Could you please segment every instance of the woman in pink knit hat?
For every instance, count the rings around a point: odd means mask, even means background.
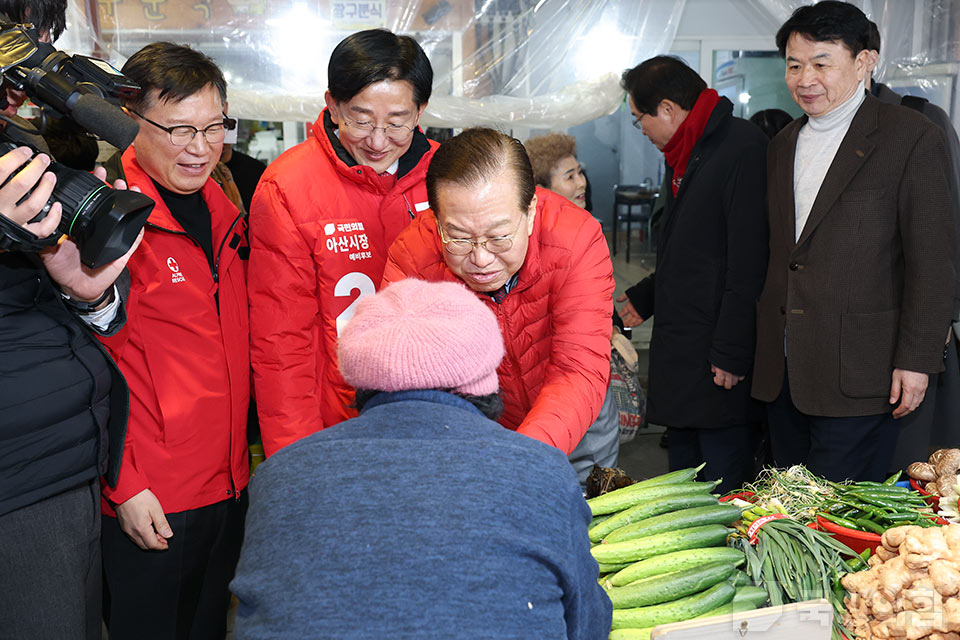
[[[339,364],[345,380],[357,389],[359,416],[313,434],[280,450],[260,465],[252,483],[243,550],[231,589],[240,600],[235,626],[235,638],[389,638],[444,639],[451,637],[605,639],[609,635],[611,603],[597,582],[598,569],[589,552],[587,529],[591,518],[572,467],[560,450],[506,429],[491,419],[501,411],[496,370],[505,351],[496,316],[473,292],[457,282],[432,283],[403,279],[360,301],[339,339]]]
[[[410,279],[397,283],[375,296],[363,298],[358,304],[356,315],[348,324],[338,341],[338,358],[344,379],[358,391],[357,408],[361,409],[374,396],[382,392],[396,392],[412,390],[440,390],[460,396],[480,406],[486,416],[494,420],[502,413],[503,405],[498,394],[497,368],[504,354],[503,340],[494,314],[463,286],[455,283],[428,283],[422,280]]]

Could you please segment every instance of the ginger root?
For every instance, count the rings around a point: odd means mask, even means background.
[[[933,585],[938,593],[942,596],[952,596],[957,594],[960,589],[960,572],[956,571],[946,560],[938,559],[930,563],[928,570]]]
[[[881,535],[881,542],[885,550],[895,552],[899,552],[899,548],[908,534],[921,530],[921,527],[914,525],[905,525],[888,529]]]
[[[847,590],[845,624],[859,639],[932,640],[960,640],[960,523],[946,526],[926,528],[907,526],[890,529],[882,535],[882,544],[869,562],[869,569],[844,576],[840,582]]]

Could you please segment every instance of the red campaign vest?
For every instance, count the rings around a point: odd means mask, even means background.
[[[353,389],[343,381],[337,366],[337,338],[360,298],[379,289],[389,245],[410,223],[414,214],[427,209],[426,170],[437,144],[432,141],[416,166],[385,190],[385,182],[369,166],[350,166],[337,156],[324,127],[321,113],[308,140],[282,154],[264,172],[251,205],[250,224],[251,253],[249,279],[251,326],[251,355],[262,439],[268,456],[284,446],[314,432],[353,417]]]
[[[248,484],[249,474],[246,427],[250,391],[246,275],[245,222],[214,180],[208,179],[201,192],[211,214],[215,274],[202,249],[173,218],[150,179],[137,162],[132,146],[121,156],[126,181],[156,201],[141,245],[128,262],[132,290],[127,305],[128,322],[116,336],[101,338],[127,379],[130,389],[130,416],[117,488],[103,487],[103,512],[114,515],[110,502],[118,505],[148,487],[157,496],[166,514],[200,507],[233,497]]]

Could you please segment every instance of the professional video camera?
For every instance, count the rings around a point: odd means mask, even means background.
[[[32,25],[15,24],[0,12],[0,70],[4,84],[26,93],[41,109],[41,124],[48,117],[65,118],[82,129],[124,150],[137,136],[138,125],[119,108],[121,99],[136,98],[141,88],[106,62],[86,56],[66,54],[43,42]],[[38,238],[0,213],[0,250],[35,251],[56,244],[64,233],[72,238],[79,247],[81,261],[89,267],[99,267],[124,255],[132,245],[155,204],[149,197],[134,191],[114,190],[89,173],[72,169],[53,161],[48,167],[57,177],[56,186],[44,209],[31,222],[43,219],[55,201],[62,204],[62,218],[56,232],[47,238]],[[0,114],[0,155],[23,145],[31,147],[35,153],[49,152],[38,129],[20,117]],[[1,91],[0,108],[7,107],[6,91]]]

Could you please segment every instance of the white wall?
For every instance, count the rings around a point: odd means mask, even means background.
[[[780,24],[768,12],[758,7],[756,3],[749,0],[687,0],[676,35],[676,39],[692,38],[746,36],[770,36],[771,42]]]

